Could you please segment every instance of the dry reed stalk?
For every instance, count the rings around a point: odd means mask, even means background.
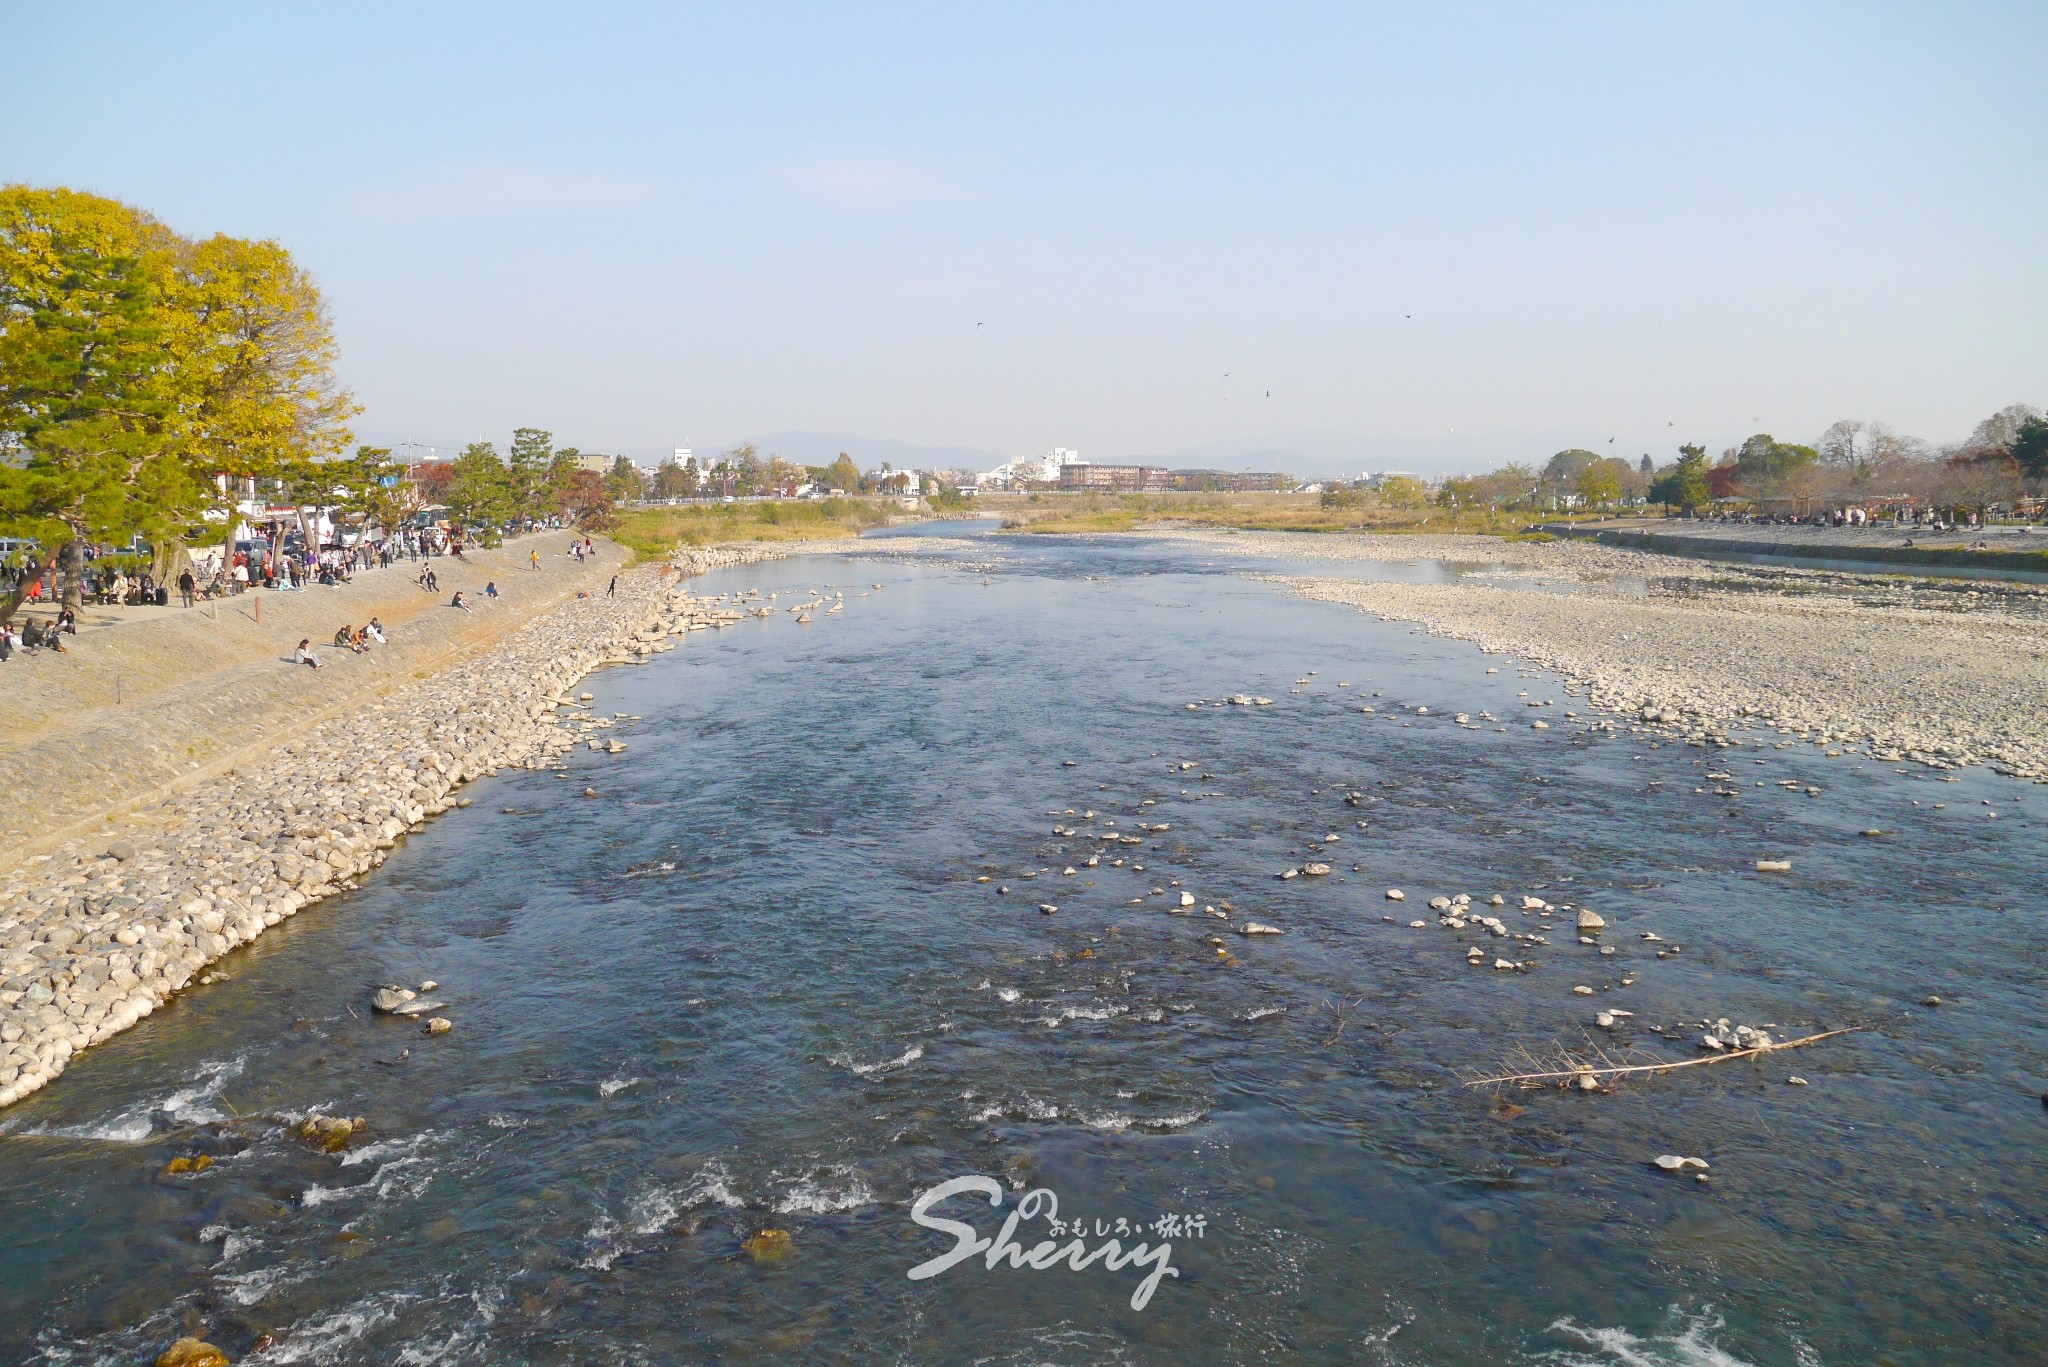
[[[1633,1063],[1620,1061],[1640,1054],[1632,1049],[1621,1055],[1610,1054],[1603,1046],[1589,1039],[1581,1051],[1560,1046],[1554,1056],[1542,1059],[1525,1049],[1519,1050],[1520,1059],[1533,1066],[1531,1070],[1480,1074],[1465,1079],[1467,1087],[1515,1085],[1529,1089],[1546,1083],[1577,1084],[1589,1076],[1597,1081],[1645,1073],[1656,1073],[1747,1058],[1810,1045],[1823,1040],[1872,1028],[1864,1025],[1834,1029],[1796,1039],[1685,1060]]]

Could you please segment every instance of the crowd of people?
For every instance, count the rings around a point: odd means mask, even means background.
[[[403,562],[420,565],[414,581],[424,592],[441,593],[435,561],[440,556],[463,560],[463,538],[439,527],[404,530],[382,539],[364,538],[351,548],[331,548],[309,557],[290,552],[274,557],[262,541],[197,559],[178,572],[173,585],[160,584],[149,573],[101,556],[90,557],[80,582],[81,600],[90,605],[167,606],[173,586],[185,608],[204,598],[232,596],[256,587],[286,592],[312,584],[337,585],[351,582],[358,573]],[[52,619],[29,613],[10,623],[0,623],[0,662],[20,653],[67,650],[62,638],[77,635],[76,613],[66,605]],[[25,553],[16,563],[0,563],[0,591],[24,587],[23,603],[45,603],[55,595],[55,573],[40,573]],[[384,625],[374,615],[365,625],[344,624],[333,634],[331,647],[358,655],[388,642]],[[594,542],[587,536],[574,536],[564,552],[581,563],[595,554]],[[309,637],[294,650],[293,661],[316,669],[323,665]],[[448,602],[450,609],[475,611],[475,595],[459,588]],[[488,602],[501,597],[496,581],[489,580],[480,594]],[[538,572],[540,551],[530,553],[531,567]]]
[[[1900,530],[1922,530],[1932,533],[1947,533],[1962,529],[1978,529],[1984,525],[1982,514],[1973,510],[1916,506],[1897,505],[1876,508],[1849,507],[1806,513],[1733,512],[1724,510],[1702,519],[1722,523],[1847,528],[1879,527]]]

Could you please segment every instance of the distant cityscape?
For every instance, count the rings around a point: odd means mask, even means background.
[[[965,496],[996,493],[1314,493],[1345,487],[1377,488],[1389,479],[1404,478],[1427,486],[1436,483],[1412,471],[1388,470],[1309,482],[1281,470],[1175,468],[1149,463],[1093,461],[1071,448],[1055,447],[1039,457],[1019,457],[983,471],[969,468],[897,468],[889,463],[864,470],[845,453],[831,466],[808,466],[757,454],[750,445],[712,457],[700,456],[689,446],[677,446],[657,464],[649,466],[625,456],[565,451],[577,469],[602,477],[621,496],[635,496],[655,500],[733,497],[821,497],[862,493],[907,496],[955,493]],[[444,485],[453,458],[432,447],[405,462],[414,483],[430,487]]]

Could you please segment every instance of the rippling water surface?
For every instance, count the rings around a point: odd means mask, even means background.
[[[782,611],[586,683],[630,750],[472,784],[474,804],[409,839],[361,890],[303,914],[221,965],[232,980],[183,997],[0,1120],[0,1359],[131,1364],[193,1330],[259,1363],[709,1362],[2025,1363],[2048,1357],[2044,1060],[2041,790],[1989,775],[1942,776],[1766,744],[1712,752],[1577,729],[1559,680],[1341,608],[1298,601],[1180,544],[983,537],[923,563],[818,557],[720,574],[707,590],[843,588],[847,607],[801,627]],[[1026,1189],[1045,1187],[1094,1231],[1199,1215],[1170,1238],[1175,1276],[1132,1310],[1143,1267],[905,1273],[952,1242],[909,1218],[919,1192],[969,1173],[998,1179],[1004,1204],[959,1197],[937,1211],[992,1234]],[[1694,1058],[1698,1021],[1725,1016],[1788,1036],[1852,1023],[1876,1028],[1787,1054],[1643,1079],[1604,1094],[1468,1089],[1467,1073],[1588,1035],[1659,1058]],[[374,983],[438,979],[457,1030],[434,1040],[366,1010]],[[1438,927],[1429,896],[1505,894],[1499,916],[1543,945]],[[312,1110],[365,1117],[369,1137],[340,1155],[308,1152],[284,1128]],[[1612,956],[1518,907],[1524,894],[1598,909]],[[765,1227],[789,1233],[788,1256],[758,1260],[742,1244]],[[1709,1159],[1706,1184],[1652,1166],[1666,1152]],[[1206,905],[1286,930],[1242,939]],[[1334,866],[1328,878],[1275,879],[1311,857]],[[161,1173],[191,1153],[216,1159],[197,1177]],[[1242,691],[1273,705],[1186,708]]]

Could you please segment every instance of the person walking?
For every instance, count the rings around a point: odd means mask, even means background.
[[[614,598],[618,579],[615,573],[610,579],[608,586],[607,593],[607,598]]]
[[[188,567],[181,571],[177,581],[181,596],[183,606],[187,608],[193,607],[196,601],[195,592],[196,582],[190,568]]]
[[[530,562],[532,570],[537,572],[540,569],[538,549],[534,549],[530,551]]]

